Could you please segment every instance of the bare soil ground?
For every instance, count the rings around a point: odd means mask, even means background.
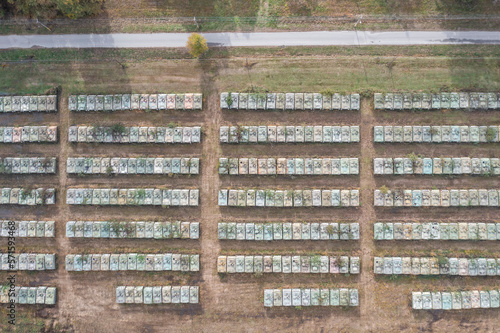
[[[427,255],[432,252],[465,255],[486,254],[498,257],[500,245],[495,242],[373,242],[373,221],[500,221],[499,209],[460,208],[383,209],[373,207],[373,190],[379,187],[499,188],[497,178],[400,176],[373,177],[372,158],[378,156],[401,156],[412,152],[428,156],[499,156],[497,145],[379,145],[372,142],[372,126],[376,124],[499,124],[498,112],[408,113],[385,113],[373,111],[371,98],[363,98],[361,112],[228,112],[219,110],[219,92],[228,90],[237,91],[253,86],[276,91],[342,91],[471,89],[498,90],[498,61],[487,59],[462,61],[444,58],[400,58],[390,74],[384,65],[368,57],[342,57],[326,59],[307,57],[268,59],[256,57],[249,60],[256,63],[249,72],[244,66],[245,59],[223,59],[200,62],[183,60],[164,60],[128,63],[126,70],[113,63],[50,63],[9,65],[0,75],[10,79],[0,84],[0,90],[15,92],[37,89],[35,82],[62,87],[58,114],[29,116],[1,115],[1,124],[54,123],[59,125],[60,143],[51,145],[1,145],[1,155],[58,156],[60,173],[56,176],[0,177],[1,185],[41,185],[57,187],[57,205],[44,207],[2,207],[0,219],[54,219],[56,223],[56,239],[18,239],[17,251],[57,252],[58,269],[54,272],[16,273],[19,285],[55,285],[58,289],[58,304],[50,308],[18,306],[18,314],[28,314],[28,323],[17,331],[38,332],[40,323],[50,329],[68,332],[192,332],[260,332],[264,331],[315,332],[335,331],[342,332],[495,332],[500,324],[497,310],[469,310],[461,312],[419,312],[410,310],[410,291],[423,289],[444,290],[500,288],[497,278],[403,277],[393,280],[373,274],[372,260],[374,255],[393,254]],[[275,274],[258,276],[250,274],[219,276],[216,272],[216,258],[221,253],[319,253],[359,255],[363,262],[360,276],[294,275]],[[362,205],[358,208],[276,209],[218,208],[216,191],[221,187],[241,187],[321,188],[360,188]],[[219,221],[358,221],[361,226],[361,240],[345,242],[218,242],[216,228]],[[360,158],[361,172],[359,176],[339,177],[218,177],[217,166],[219,156],[347,156]],[[229,124],[341,124],[361,126],[361,143],[340,145],[219,145],[218,126]],[[66,187],[87,185],[120,187],[139,186],[198,187],[201,191],[200,207],[195,208],[123,207],[69,207],[63,200]],[[202,144],[192,146],[91,144],[68,144],[67,129],[72,124],[114,124],[118,122],[129,125],[138,123],[159,126],[173,122],[183,125],[203,125]],[[109,93],[132,92],[180,91],[204,93],[204,109],[200,112],[121,112],[110,114],[71,114],[66,107],[69,93]],[[192,177],[143,176],[85,177],[68,176],[65,171],[67,156],[123,156],[153,155],[170,156],[197,156],[201,158],[201,175]],[[114,253],[127,251],[150,253],[169,251],[201,253],[201,272],[193,274],[133,272],[65,272],[64,255],[71,253]],[[65,221],[78,219],[95,220],[178,220],[202,222],[200,241],[71,239],[65,238]],[[340,308],[265,309],[262,302],[263,288],[289,287],[352,287],[360,290],[360,307],[348,310]],[[119,305],[115,303],[115,287],[119,285],[165,285],[170,284],[193,284],[201,287],[200,304],[193,306],[158,305]],[[30,73],[30,77],[19,76],[19,81],[9,86],[16,71],[21,74]],[[1,330],[9,332],[2,306]],[[6,239],[1,239],[0,248],[6,249]],[[8,273],[2,272],[0,279],[5,280]]]

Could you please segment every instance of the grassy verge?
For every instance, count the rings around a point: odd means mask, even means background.
[[[357,91],[366,94],[376,91],[424,91],[458,89],[499,91],[500,85],[498,46],[477,46],[352,47],[276,48],[254,48],[214,49],[202,60],[189,59],[184,49],[110,50],[18,50],[0,52],[0,92],[39,93],[55,86],[62,86],[66,92],[103,92],[140,90],[144,91],[168,90],[211,92],[214,86],[234,91],[243,90],[251,87],[273,91],[316,91],[333,90],[341,92]]]
[[[430,45],[428,46],[367,46],[355,47],[336,46],[314,47],[250,47],[228,48],[212,48],[203,56],[202,60],[254,57],[263,58],[272,57],[276,59],[290,57],[310,56],[334,58],[341,56],[401,57],[413,57],[417,58],[432,57],[455,58],[494,58],[500,55],[498,46],[492,45]],[[0,62],[4,63],[29,61],[34,62],[75,62],[108,61],[115,62],[119,60],[134,62],[148,62],[152,60],[192,59],[185,48],[150,49],[30,49],[0,50]]]

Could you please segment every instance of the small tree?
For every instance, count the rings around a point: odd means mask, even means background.
[[[382,194],[387,194],[389,192],[389,188],[387,186],[383,185],[383,186],[379,188],[381,189],[379,189]]]
[[[413,152],[408,154],[405,156],[413,162],[413,163],[416,162],[417,159],[421,157]]]
[[[490,127],[489,126],[486,132],[486,138],[487,142],[493,142],[495,139],[497,134],[494,128]]]
[[[113,134],[123,134],[126,130],[125,126],[124,125],[120,123],[117,123],[111,126],[111,130]]]
[[[189,52],[194,58],[198,58],[204,53],[208,50],[207,42],[205,38],[201,35],[196,33],[192,33],[188,39],[188,41],[186,47],[188,48]]]
[[[326,231],[329,236],[331,236],[335,233],[335,229],[334,228],[331,224],[326,227]]]

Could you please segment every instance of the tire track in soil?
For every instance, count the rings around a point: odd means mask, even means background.
[[[74,304],[72,295],[74,286],[65,268],[65,255],[69,253],[71,249],[71,244],[65,234],[65,222],[70,220],[70,215],[69,206],[65,204],[66,188],[67,184],[66,161],[68,156],[69,146],[67,132],[70,122],[70,113],[67,102],[68,98],[62,92],[59,97],[59,125],[59,142],[58,167],[59,187],[57,197],[58,214],[56,220],[56,237],[57,255],[57,276],[56,280],[57,292],[57,304],[59,311],[58,321],[63,321],[70,318],[74,308]]]
[[[221,115],[218,98],[219,92],[215,83],[217,78],[220,64],[215,60],[201,60],[200,65],[203,69],[203,75],[201,80],[203,96],[206,96],[204,102],[203,111],[204,117],[202,149],[200,191],[201,221],[200,225],[201,233],[200,241],[201,253],[200,259],[201,263],[202,282],[200,285],[200,302],[205,305],[203,310],[207,310],[207,303],[213,306],[218,303],[218,298],[221,293],[218,287],[220,283],[217,273],[216,264],[217,256],[220,250],[220,245],[217,238],[217,224],[221,217],[217,200],[217,196],[219,185],[219,179],[217,169],[220,152],[220,147],[218,137],[218,131],[221,121]]]
[[[373,314],[373,310],[376,306],[376,302],[373,298],[375,288],[377,283],[372,272],[372,262],[374,246],[372,224],[376,217],[375,210],[373,204],[372,193],[376,185],[374,176],[372,170],[372,160],[374,156],[374,148],[372,140],[372,125],[375,121],[374,112],[370,99],[364,98],[361,104],[361,116],[360,133],[361,137],[360,180],[360,198],[362,203],[361,214],[359,221],[361,230],[360,241],[362,270],[361,271],[360,282],[358,286],[360,294],[360,315],[362,319],[362,323],[365,331],[369,331],[375,329],[376,318],[370,318]]]

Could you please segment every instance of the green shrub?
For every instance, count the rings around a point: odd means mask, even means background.
[[[99,14],[101,11],[104,0],[7,0],[7,1],[11,8],[7,7],[7,11],[4,13],[2,8],[0,8],[0,17],[1,17],[9,12],[15,15],[23,15],[28,17],[45,18],[53,18],[59,16],[67,17],[72,19],[76,19],[88,16],[93,16]]]
[[[226,99],[226,103],[227,103],[229,109],[232,106],[233,102],[231,95],[231,92],[228,92],[228,95]]]
[[[117,134],[122,134],[126,131],[126,127],[122,124],[120,123],[119,123],[112,125],[111,128],[112,133]]]
[[[62,15],[72,19],[76,19],[88,16],[92,16],[101,13],[102,7],[104,0],[53,0],[57,7],[57,9]]]
[[[486,132],[486,138],[487,142],[493,142],[497,134],[497,133],[494,128],[490,127],[489,127]]]
[[[387,194],[389,190],[390,189],[386,186],[384,184],[381,188],[380,186],[380,189],[379,189],[382,194]]]

